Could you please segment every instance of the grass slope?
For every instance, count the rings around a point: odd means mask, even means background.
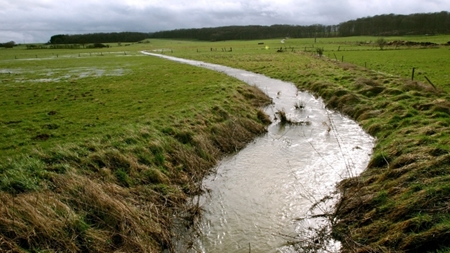
[[[309,49],[299,50],[300,46],[310,43],[311,47],[315,46],[311,40],[292,40],[298,47],[286,47],[278,41],[265,41],[265,45],[257,45],[257,42],[228,42],[226,48],[233,48],[232,52],[225,52],[220,50],[227,42],[204,44],[185,45],[173,51],[174,55],[206,61],[245,69],[295,83],[301,89],[308,90],[321,97],[326,101],[328,107],[337,109],[358,121],[365,130],[378,139],[368,168],[360,176],[343,181],[340,185],[342,196],[335,214],[336,220],[333,235],[343,242],[343,252],[448,252],[450,248],[450,183],[449,165],[450,161],[450,101],[447,64],[449,51],[448,47],[443,46],[437,49],[414,48],[391,51],[381,50],[350,52],[361,58],[376,59],[380,68],[374,70],[347,63],[316,56]],[[402,58],[416,61],[405,69],[419,65],[426,66],[433,70],[433,79],[438,81],[435,88],[425,81],[411,81],[408,74],[403,75]],[[344,46],[349,44],[356,45],[356,38],[351,38],[352,42],[340,43]],[[448,40],[449,36],[442,36],[438,38]],[[334,53],[325,51],[324,55]],[[280,47],[282,52],[276,52]],[[216,46],[220,49],[213,51]]]
[[[26,50],[22,48],[1,51],[0,56],[0,252],[160,252],[165,249],[172,251],[172,222],[175,215],[195,212],[196,208],[186,204],[189,196],[200,193],[198,183],[221,156],[240,149],[257,135],[264,133],[267,119],[258,108],[270,101],[261,91],[222,74],[139,54],[142,44],[130,47],[115,47],[99,51],[81,50]]]

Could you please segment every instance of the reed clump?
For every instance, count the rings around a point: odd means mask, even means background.
[[[289,119],[288,118],[285,111],[283,110],[279,110],[276,112],[276,116],[277,114],[279,119],[282,125],[286,124],[291,123],[291,120]]]

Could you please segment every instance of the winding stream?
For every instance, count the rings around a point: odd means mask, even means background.
[[[273,104],[264,109],[270,115],[273,122],[268,128],[267,134],[259,137],[238,153],[222,160],[215,169],[216,173],[203,180],[203,184],[207,192],[200,200],[204,211],[200,225],[201,235],[197,237],[189,252],[295,252],[294,246],[286,246],[287,241],[301,240],[300,235],[305,234],[309,227],[315,227],[320,220],[304,218],[312,215],[310,207],[325,196],[334,194],[336,184],[343,179],[359,174],[367,166],[374,143],[374,139],[362,130],[357,123],[339,113],[326,109],[322,101],[305,92],[299,92],[293,84],[269,78],[262,75],[218,65],[157,54],[143,53],[222,72],[241,80],[251,85],[256,85],[273,99]],[[284,110],[290,120],[299,124],[281,124],[276,118],[276,111]],[[333,201],[319,207],[316,213],[323,213],[325,208],[331,208],[335,202]],[[338,250],[340,244],[336,242],[330,245],[328,251]]]

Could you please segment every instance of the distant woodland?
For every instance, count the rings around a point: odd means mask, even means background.
[[[317,24],[305,26],[293,25],[283,25],[261,26],[257,25],[245,26],[230,26],[210,28],[181,29],[166,31],[162,31],[151,33],[128,32],[116,33],[101,33],[70,35],[55,35],[51,37],[49,44],[76,44],[99,43],[124,42],[136,42],[151,38],[184,39],[207,41],[242,40],[252,40],[278,38],[283,38],[285,37],[296,38],[336,37],[357,36],[366,35],[373,36],[416,35],[450,34],[450,13],[446,11],[435,13],[422,13],[407,15],[401,15],[391,14],[360,18],[344,22],[337,25],[323,25]]]
[[[123,43],[141,41],[145,39],[149,38],[150,34],[148,33],[134,32],[122,32],[118,33],[95,33],[85,34],[65,35],[59,34],[61,35],[55,35],[51,37],[48,43],[51,44],[79,44],[81,45],[95,43],[112,43],[125,42]]]

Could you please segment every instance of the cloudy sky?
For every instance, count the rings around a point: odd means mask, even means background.
[[[127,31],[150,32],[183,28],[191,28],[212,27],[234,25],[271,25],[276,24],[305,25],[318,24],[331,25],[357,18],[391,13],[398,14],[425,13],[431,12],[450,11],[450,0],[444,0],[218,0],[71,0],[0,0],[0,42],[14,41],[18,43],[47,42],[53,34],[78,34],[100,32],[116,32]]]

